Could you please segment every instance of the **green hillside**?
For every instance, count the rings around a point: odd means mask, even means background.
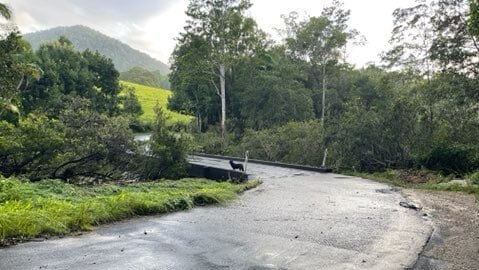
[[[70,40],[76,49],[82,51],[86,49],[97,51],[101,54],[111,58],[117,70],[121,71],[126,71],[137,66],[144,68],[151,71],[158,71],[165,76],[169,71],[168,66],[162,62],[151,57],[147,54],[134,49],[116,39],[110,37],[85,26],[77,25],[66,27],[59,27],[37,32],[25,34],[24,37],[31,45],[33,49],[37,49],[41,43],[53,41],[57,40],[60,36],[64,36]]]
[[[141,105],[144,112],[140,117],[141,121],[149,122],[153,122],[155,118],[154,108],[157,103],[158,102],[167,113],[168,116],[170,116],[170,122],[169,124],[178,122],[185,123],[189,123],[193,117],[187,115],[181,114],[167,109],[168,97],[172,96],[172,92],[169,90],[147,86],[142,85],[124,81],[121,81],[121,84],[129,87],[133,87]]]

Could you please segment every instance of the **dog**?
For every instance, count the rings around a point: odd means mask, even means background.
[[[229,162],[233,170],[239,169],[237,170],[244,172],[244,168],[242,164],[236,163],[234,163],[231,159]]]

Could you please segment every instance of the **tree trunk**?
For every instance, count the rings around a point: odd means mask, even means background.
[[[226,98],[225,79],[225,65],[226,64],[222,63],[219,65],[220,73],[220,86],[221,106],[221,129],[222,137],[224,138],[226,131]]]
[[[325,101],[326,83],[325,64],[323,64],[322,73],[322,101],[321,118],[321,122],[322,126],[324,126],[325,110]]]

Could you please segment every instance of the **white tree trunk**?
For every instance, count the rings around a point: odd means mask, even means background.
[[[225,79],[225,65],[226,64],[223,63],[219,64],[220,74],[220,87],[221,107],[221,129],[223,138],[226,132],[226,98]]]
[[[324,125],[325,112],[325,108],[326,86],[326,79],[325,64],[323,64],[322,77],[322,101],[321,118],[321,123],[323,127]]]

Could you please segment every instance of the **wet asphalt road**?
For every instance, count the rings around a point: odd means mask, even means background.
[[[259,187],[245,193],[237,200],[227,206],[198,207],[189,211],[160,216],[144,217],[99,227],[81,236],[21,244],[0,250],[0,269],[185,269],[405,269],[412,266],[431,232],[431,228],[418,212],[399,206],[399,202],[404,200],[400,194],[391,190],[388,186],[363,179],[333,174],[324,174],[248,163],[248,173],[265,181]],[[197,162],[227,167],[227,161],[202,158],[196,158]]]

